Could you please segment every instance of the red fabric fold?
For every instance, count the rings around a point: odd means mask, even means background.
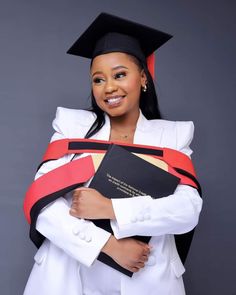
[[[29,223],[31,222],[30,212],[33,205],[37,203],[42,198],[62,189],[76,184],[80,184],[84,183],[90,179],[94,175],[95,171],[91,155],[83,158],[70,162],[48,172],[37,179],[33,182],[27,191],[25,197],[23,207],[26,218]]]

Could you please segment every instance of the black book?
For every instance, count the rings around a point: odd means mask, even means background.
[[[135,155],[121,147],[114,144],[109,147],[93,179],[90,184],[90,187],[95,189],[108,198],[124,198],[145,195],[149,195],[153,198],[161,198],[173,194],[178,184],[180,179],[161,168]],[[100,261],[131,277],[133,273],[122,267],[118,264],[109,256],[101,252],[98,257]],[[110,224],[110,220],[106,219],[92,220],[96,225],[113,234]],[[151,237],[145,236],[134,236],[132,237],[148,243]]]

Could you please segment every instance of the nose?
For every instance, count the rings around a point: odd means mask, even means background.
[[[110,80],[107,80],[105,87],[105,92],[108,93],[112,93],[116,91],[118,87],[117,86],[116,82],[112,79],[108,79]]]

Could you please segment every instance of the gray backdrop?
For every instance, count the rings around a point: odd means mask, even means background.
[[[31,181],[52,133],[51,123],[58,105],[74,108],[87,107],[89,102],[88,61],[64,54],[68,48],[99,12],[105,11],[142,22],[173,34],[175,37],[158,51],[156,66],[156,82],[162,111],[165,117],[172,120],[193,120],[195,124],[195,136],[192,146],[194,153],[193,157],[204,194],[204,207],[187,263],[187,271],[184,277],[188,294],[194,295],[205,294],[236,295],[235,277],[236,273],[235,240],[235,164],[235,73],[236,63],[235,20],[236,2],[228,0],[164,1],[159,0],[143,1],[132,0],[120,1],[113,1],[37,0],[0,0],[0,101],[1,105],[0,126],[1,143],[0,228],[1,233],[0,286],[1,294],[8,295],[21,294],[33,263],[33,256],[36,250],[28,238],[28,226],[23,216],[22,205],[24,194]]]

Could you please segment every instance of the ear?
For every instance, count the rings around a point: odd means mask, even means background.
[[[140,75],[141,73],[141,84],[143,88],[147,83],[147,77],[145,73],[144,69],[142,69]]]

